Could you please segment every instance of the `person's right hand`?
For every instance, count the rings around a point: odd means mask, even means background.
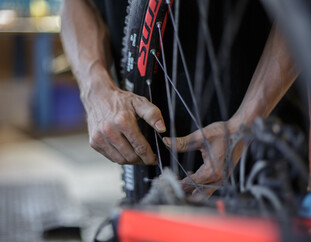
[[[137,123],[137,119],[142,118],[157,131],[161,133],[167,131],[159,108],[152,104],[144,97],[136,95],[130,92],[124,91],[114,86],[97,85],[97,87],[91,91],[83,101],[88,115],[88,125],[91,147],[99,152],[112,161],[121,164],[143,164],[147,165],[156,164],[156,157],[147,141],[141,132]]]
[[[186,136],[176,138],[176,152],[186,152],[196,150],[201,151],[202,157],[204,162],[198,170],[194,171],[190,176],[185,178],[181,181],[183,189],[186,193],[191,194],[193,198],[201,199],[204,193],[208,198],[217,189],[210,187],[200,188],[200,191],[193,186],[192,181],[197,184],[219,186],[219,182],[222,178],[222,173],[224,165],[224,159],[228,149],[227,145],[228,145],[226,133],[228,135],[234,133],[236,129],[235,127],[239,127],[239,123],[232,123],[237,121],[233,119],[226,122],[215,122],[203,128],[203,132],[210,145],[209,149],[206,147],[203,136],[200,130],[198,130]],[[242,152],[243,144],[241,141],[236,147],[233,153],[233,166],[237,164]],[[166,137],[163,140],[166,145],[170,148],[172,147],[172,138]]]

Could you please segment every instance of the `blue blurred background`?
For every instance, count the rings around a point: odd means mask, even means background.
[[[24,107],[24,116],[19,118],[27,119],[23,125],[27,125],[39,132],[46,132],[58,130],[64,131],[83,128],[85,117],[82,105],[79,99],[79,94],[77,86],[71,74],[62,49],[59,36],[60,26],[60,19],[59,15],[61,6],[61,0],[0,0],[0,46],[1,50],[0,63],[0,76],[1,80],[16,79],[10,81],[21,82],[31,82],[32,90],[32,95],[28,107]],[[6,119],[10,118],[2,113],[2,119]],[[18,101],[22,101],[20,96],[19,100],[12,100],[13,102]],[[23,122],[19,120],[20,125]]]
[[[0,241],[20,242],[25,241],[64,241],[65,237],[71,241],[92,241],[95,230],[104,218],[117,203],[122,196],[121,189],[121,174],[120,167],[107,160],[89,147],[84,110],[79,98],[78,86],[71,72],[62,47],[59,34],[61,25],[60,11],[62,0],[0,0],[0,215]]]

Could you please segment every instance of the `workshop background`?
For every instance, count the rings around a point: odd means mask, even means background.
[[[121,186],[121,168],[107,160],[89,147],[84,109],[80,101],[78,87],[69,67],[61,45],[59,34],[61,20],[59,14],[62,0],[0,0],[0,241],[8,242],[15,241],[91,241],[95,230],[105,217],[109,215],[122,197]]]

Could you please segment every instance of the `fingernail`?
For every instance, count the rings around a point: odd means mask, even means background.
[[[155,125],[156,129],[160,132],[165,132],[166,130],[166,128],[162,120],[160,120],[156,122]]]
[[[169,146],[168,140],[165,136],[163,139],[164,144],[167,146]]]

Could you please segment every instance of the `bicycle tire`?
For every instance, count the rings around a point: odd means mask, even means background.
[[[152,78],[152,74],[154,69],[154,61],[148,58],[151,49],[158,49],[158,44],[155,38],[151,37],[156,30],[155,25],[158,21],[163,22],[166,14],[167,8],[165,5],[165,1],[159,0],[146,1],[142,0],[136,1],[129,0],[128,2],[127,15],[125,21],[122,55],[121,66],[124,78],[123,87],[125,90],[130,91],[142,96],[148,97],[148,90],[145,84],[147,80]],[[150,182],[147,181],[153,178],[159,173],[158,168],[153,166],[129,165],[122,166],[123,171],[122,178],[124,182],[123,190],[125,194],[125,200],[128,202],[133,203],[137,202],[146,194],[150,187]],[[139,121],[140,128],[153,149],[155,151],[155,144],[153,130],[145,123]],[[147,23],[145,19],[148,12],[149,8],[149,13],[152,18],[152,30],[147,37],[143,36],[143,31],[147,31],[146,27],[143,26]],[[148,50],[142,48],[141,42],[143,41],[149,41]]]

